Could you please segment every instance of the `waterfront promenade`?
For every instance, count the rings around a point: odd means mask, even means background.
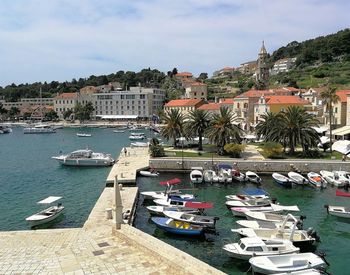
[[[158,274],[224,274],[218,270],[201,261],[127,224],[122,224],[121,229],[116,230],[112,219],[107,219],[106,209],[113,207],[114,188],[106,187],[100,196],[87,220],[82,228],[17,231],[0,232],[0,274],[13,274],[17,273],[36,274]],[[131,209],[137,194],[137,187],[123,187],[121,194],[124,210]],[[130,162],[127,169],[135,171],[140,169],[138,162]],[[135,149],[139,158],[147,151]],[[116,165],[117,172],[119,165],[123,167],[123,161]]]

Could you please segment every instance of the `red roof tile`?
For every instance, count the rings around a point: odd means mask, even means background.
[[[223,104],[233,104],[234,103],[234,99],[232,98],[224,98],[220,100],[220,103]]]
[[[339,90],[335,92],[337,93],[336,94],[339,96],[340,102],[345,103],[347,102],[347,94],[350,94],[350,90]]]
[[[199,107],[198,109],[203,110],[219,110],[221,105],[222,104],[216,103],[207,103],[209,104],[204,104]]]
[[[273,91],[267,90],[250,90],[246,92],[241,94],[234,98],[236,98],[257,97],[261,97],[263,95],[273,95],[274,93]]]
[[[55,97],[56,99],[60,99],[73,98],[77,97],[77,93],[63,93]]]
[[[192,77],[193,76],[192,73],[188,72],[182,72],[178,73],[174,76],[187,77]]]
[[[200,99],[178,99],[176,100],[172,100],[165,104],[165,107],[180,107],[191,106],[195,106],[203,101]]]
[[[276,96],[272,96],[266,97],[266,100],[268,105],[277,104],[282,104],[301,105],[308,105],[310,104],[309,101],[303,99],[298,96],[292,96],[288,95],[284,96],[280,96],[274,95]]]

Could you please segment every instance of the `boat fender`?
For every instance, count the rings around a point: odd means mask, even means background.
[[[329,213],[329,205],[324,205],[324,208],[326,208],[328,215]]]

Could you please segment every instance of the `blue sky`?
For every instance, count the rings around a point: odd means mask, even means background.
[[[175,67],[180,71],[190,71],[197,75],[202,72],[206,72],[210,75],[216,70],[226,66],[237,66],[243,62],[256,59],[263,39],[269,53],[294,40],[300,41],[336,32],[349,26],[350,1],[346,0],[329,1],[325,0],[178,0],[134,0],[130,1],[110,0],[2,0],[0,7],[0,86],[41,81],[63,81],[93,75],[107,74],[123,70],[139,71],[143,68],[156,68],[165,72]]]

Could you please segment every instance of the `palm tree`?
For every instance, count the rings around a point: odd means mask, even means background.
[[[165,126],[162,130],[161,132],[164,137],[168,140],[173,138],[173,143],[174,149],[176,146],[176,139],[182,135],[183,135],[184,131],[183,130],[183,116],[181,112],[177,109],[172,109],[169,111],[164,113],[163,118],[166,125]]]
[[[263,120],[258,123],[256,127],[256,133],[258,137],[263,137],[265,141],[281,142],[280,141],[281,133],[283,128],[282,121],[282,114],[280,113],[267,112],[267,113],[261,116]]]
[[[319,138],[316,131],[313,127],[318,127],[318,120],[312,115],[306,112],[304,108],[297,106],[289,106],[285,112],[282,112],[282,124],[283,126],[281,134],[281,138],[285,140],[289,146],[290,154],[294,154],[297,144],[301,144],[306,154],[310,147],[315,147],[319,142]]]
[[[328,110],[329,117],[330,133],[330,152],[332,155],[332,126],[333,108],[333,104],[335,104],[339,101],[339,97],[336,93],[336,88],[334,87],[328,87],[327,90],[323,91],[322,91],[320,95],[322,100],[326,103],[326,110]]]
[[[220,107],[220,114],[214,114],[211,122],[206,132],[208,137],[210,141],[216,144],[218,148],[218,154],[223,156],[224,150],[224,146],[232,140],[238,143],[242,142],[241,141],[241,136],[242,130],[238,126],[232,123],[236,120],[235,115],[226,107]]]
[[[185,124],[185,130],[188,136],[198,136],[199,138],[199,145],[198,149],[199,151],[203,150],[202,144],[202,140],[205,129],[209,126],[209,121],[210,123],[209,117],[209,113],[203,110],[197,110],[199,109],[191,111],[190,111],[188,115],[188,119]]]

